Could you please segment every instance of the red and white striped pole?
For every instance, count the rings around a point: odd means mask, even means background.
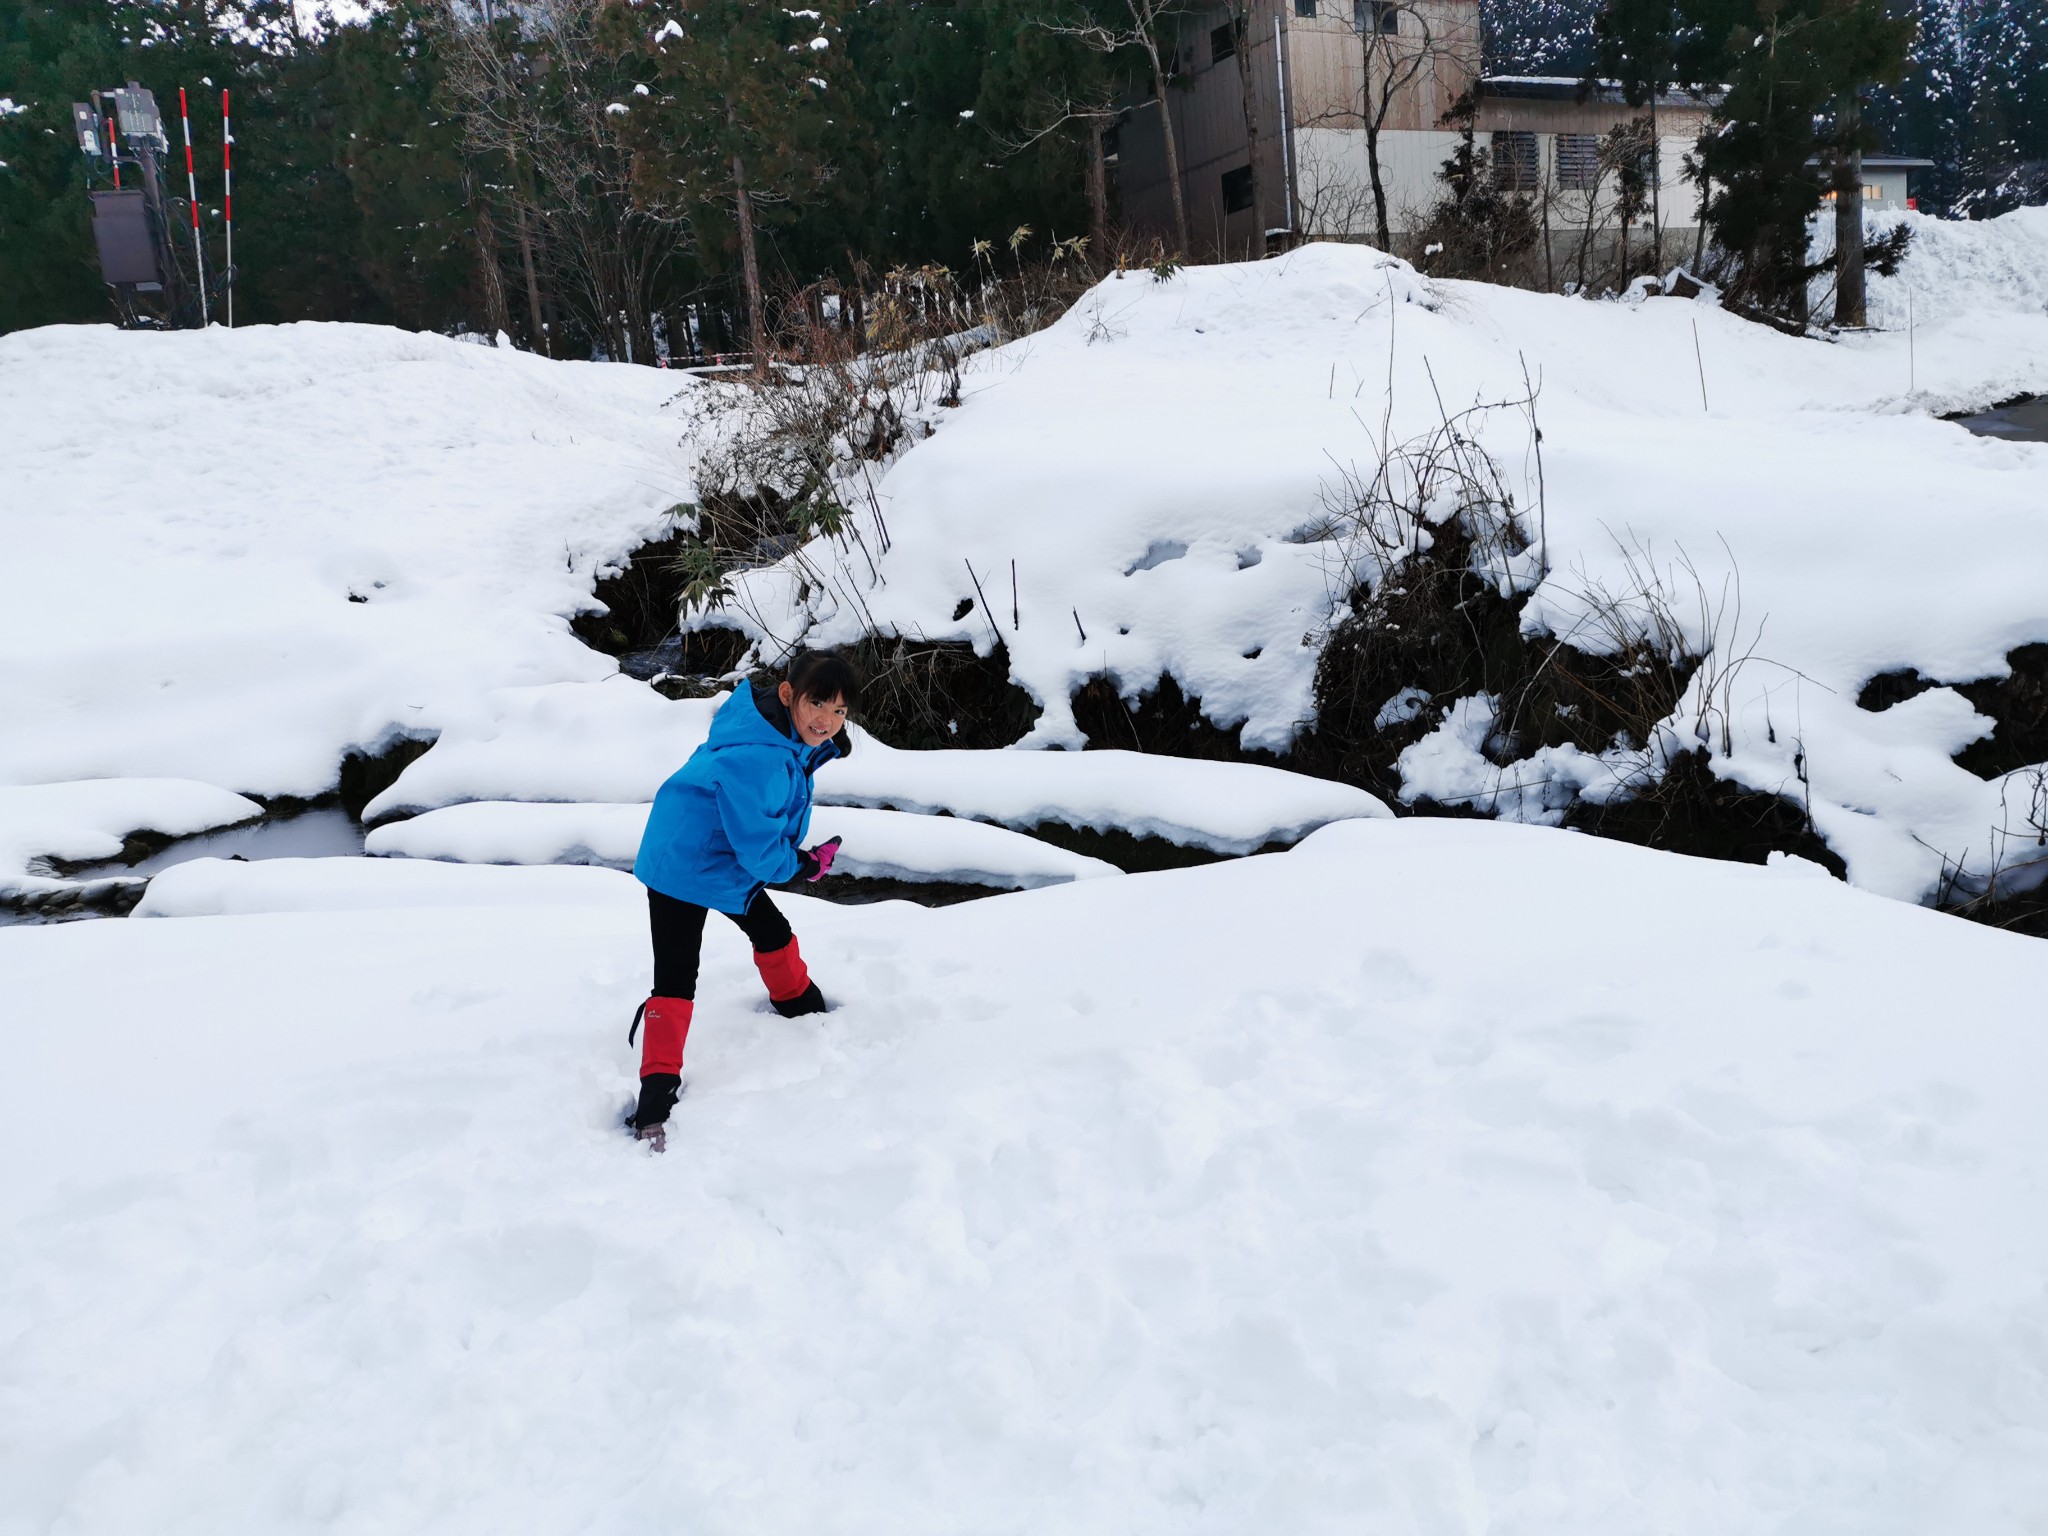
[[[223,208],[226,234],[227,326],[233,329],[234,264],[232,250],[232,234],[233,230],[231,149],[233,141],[229,105],[229,90],[222,90],[223,138],[224,203]]]
[[[202,310],[202,328],[210,323],[199,212],[186,90],[181,86],[179,90],[181,120],[188,177],[188,194],[198,287]]]
[[[106,120],[106,129],[110,163],[112,170],[115,190],[119,190],[122,186],[119,162],[119,147],[116,135],[116,118],[110,113]]]

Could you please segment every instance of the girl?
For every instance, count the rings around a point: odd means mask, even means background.
[[[738,687],[719,709],[707,739],[655,796],[633,873],[647,887],[655,971],[652,991],[634,1025],[643,1026],[640,1100],[626,1123],[636,1136],[665,1149],[664,1128],[679,1090],[683,1047],[691,1021],[706,912],[713,908],[732,918],[746,935],[773,1007],[786,1018],[821,1012],[828,1006],[808,972],[789,924],[765,891],[797,876],[815,882],[829,870],[839,839],[810,850],[801,849],[812,807],[812,774],[825,763],[851,752],[847,712],[858,704],[859,676],[845,660],[814,653],[799,653],[783,682]]]

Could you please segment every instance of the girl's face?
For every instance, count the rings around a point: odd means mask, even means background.
[[[801,741],[808,746],[817,747],[836,736],[846,723],[849,714],[842,697],[835,697],[827,702],[796,696],[791,684],[785,681],[778,686],[778,697],[790,712],[792,723]]]

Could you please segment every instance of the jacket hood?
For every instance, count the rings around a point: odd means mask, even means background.
[[[799,755],[806,750],[793,733],[783,730],[765,715],[754,687],[745,684],[736,688],[714,717],[706,743],[713,750],[744,746],[775,747]],[[786,715],[772,693],[768,696],[778,714]]]
[[[714,750],[740,746],[779,747],[801,758],[826,748],[810,748],[796,735],[787,709],[778,698],[772,685],[749,684],[737,687],[715,716],[705,744]],[[850,731],[843,729],[824,745],[835,748],[837,757],[850,757],[852,746]]]

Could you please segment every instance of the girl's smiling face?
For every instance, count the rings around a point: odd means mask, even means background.
[[[847,722],[848,711],[843,698],[836,696],[827,702],[797,696],[791,684],[785,681],[778,685],[778,697],[790,713],[792,724],[800,740],[807,746],[816,747],[835,737]]]

